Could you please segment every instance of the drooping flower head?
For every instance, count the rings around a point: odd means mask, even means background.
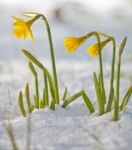
[[[87,52],[90,56],[95,57],[99,54],[99,50],[98,43],[95,43],[91,45],[87,50]],[[107,39],[101,42],[100,43],[100,49],[102,50],[105,45],[111,40],[109,39]]]
[[[22,19],[16,17],[12,17],[15,19],[16,22],[12,25],[16,28],[13,30],[13,34],[18,38],[22,38],[22,37],[26,40],[28,37],[28,35],[31,39],[33,43],[34,40],[33,35],[31,29],[30,28],[34,21],[33,19],[28,20],[30,21],[25,21]]]
[[[78,47],[86,41],[87,37],[87,35],[79,37],[77,37],[69,36],[64,38],[64,45],[67,51],[71,53],[75,51]]]

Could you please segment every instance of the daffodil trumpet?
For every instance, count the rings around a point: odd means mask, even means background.
[[[13,34],[18,38],[22,38],[23,37],[25,41],[28,37],[28,35],[31,39],[33,43],[34,41],[34,39],[33,34],[31,28],[32,24],[41,16],[36,16],[33,18],[27,21],[22,20],[24,19],[18,18],[13,16],[13,17],[15,20],[16,21],[13,25],[15,29],[13,30]]]

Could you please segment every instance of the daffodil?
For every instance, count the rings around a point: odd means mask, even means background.
[[[99,50],[98,43],[94,43],[94,44],[90,46],[87,50],[87,52],[90,56],[95,57],[99,54]],[[102,50],[105,45],[111,40],[109,39],[107,39],[101,42],[100,43],[100,49]]]
[[[87,37],[87,35],[79,37],[71,37],[73,36],[69,37],[65,37],[64,40],[64,45],[67,51],[71,53],[72,52],[73,52],[82,44],[86,41]]]
[[[13,34],[18,38],[22,38],[22,36],[25,40],[29,37],[27,36],[30,36],[31,40],[34,41],[33,35],[31,29],[30,28],[32,24],[34,21],[35,20],[31,19],[28,21],[24,21],[24,20],[19,18],[13,17],[15,20],[16,22],[12,25],[16,28],[13,30]]]

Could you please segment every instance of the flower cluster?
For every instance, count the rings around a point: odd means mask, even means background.
[[[123,99],[120,105],[120,77],[121,57],[127,40],[126,36],[122,41],[120,45],[118,53],[117,68],[116,73],[117,71],[116,82],[116,87],[114,87],[115,66],[116,52],[116,43],[114,37],[113,37],[101,32],[91,32],[79,37],[69,36],[64,38],[64,46],[69,54],[74,52],[91,37],[94,36],[97,41],[89,47],[86,51],[90,56],[99,58],[99,66],[100,70],[99,74],[93,72],[93,79],[95,87],[95,90],[98,102],[99,114],[101,115],[111,111],[112,109],[112,105],[114,105],[114,119],[115,121],[119,119],[119,111],[124,111],[130,97],[132,93],[132,85],[130,86]],[[44,65],[33,55],[26,50],[22,49],[22,53],[28,58],[29,62],[29,68],[32,73],[34,77],[35,92],[34,97],[34,104],[31,103],[30,92],[30,88],[28,82],[25,87],[25,92],[26,100],[28,108],[28,113],[31,113],[35,108],[38,109],[43,108],[47,106],[54,110],[55,108],[55,104],[60,104],[60,95],[58,85],[58,81],[57,76],[55,59],[53,47],[52,38],[48,21],[44,15],[36,13],[24,13],[23,15],[30,18],[28,21],[24,21],[24,20],[16,17],[12,17],[17,21],[12,25],[16,28],[13,30],[13,34],[18,38],[23,38],[26,40],[29,36],[33,42],[34,40],[33,34],[31,28],[32,24],[39,19],[43,20],[47,28],[49,43],[51,59],[52,69],[52,73],[49,72],[45,65]],[[113,43],[112,44],[113,55],[112,59],[110,80],[109,95],[107,99],[104,86],[103,64],[102,63],[102,51],[109,42]],[[93,113],[95,110],[92,102],[84,90],[82,90],[75,94],[67,98],[67,88],[65,88],[63,97],[64,103],[63,101],[62,107],[64,108],[79,97],[82,96],[85,103],[90,112]],[[40,69],[43,75],[44,87],[41,95],[44,95],[40,98],[40,94],[38,82],[39,78],[36,69],[37,66]],[[27,113],[24,107],[23,100],[23,92],[20,90],[18,98],[18,103],[21,113],[25,117]]]

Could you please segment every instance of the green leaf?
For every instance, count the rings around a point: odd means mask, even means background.
[[[98,80],[95,72],[93,73],[94,81],[95,89],[98,102],[99,109],[99,113],[100,115],[104,114],[104,104],[103,97],[101,91],[101,87]]]
[[[32,113],[35,107],[34,105],[31,105],[30,110]]]
[[[122,41],[120,45],[119,53],[120,57],[122,53],[126,44],[127,38],[126,36]]]
[[[34,95],[34,107],[37,108],[39,108],[37,106],[36,95]]]
[[[113,86],[109,87],[113,89],[110,89],[109,99],[108,102],[106,112],[110,112],[111,111],[111,107],[113,102],[114,95],[113,94],[114,90],[113,87],[111,87]]]
[[[68,95],[67,91],[67,87],[66,86],[62,99],[64,102],[67,97],[67,93]]]
[[[114,93],[113,92],[114,98],[114,121],[117,121],[119,118],[119,104],[117,99],[115,95],[115,91],[113,91]],[[113,89],[114,89],[114,88],[113,87]]]
[[[28,64],[30,69],[34,76],[34,80],[35,84],[34,82],[35,86],[35,95],[36,93],[35,98],[35,108],[39,108],[39,94],[38,81],[38,75],[36,70],[35,69],[34,64],[33,66],[32,62],[28,62],[30,63]]]
[[[132,94],[132,86],[130,86],[123,99],[122,103],[120,107],[120,111],[125,111],[126,107],[127,104]]]
[[[41,100],[40,101],[40,108],[44,108],[45,106],[43,99]]]
[[[55,110],[55,102],[54,98],[51,102],[50,107],[50,109]]]
[[[35,95],[36,101],[36,107],[39,108],[39,93],[38,80],[38,75],[36,75],[35,78],[35,89],[36,97]]]
[[[79,92],[70,97],[71,98],[66,99],[62,105],[63,109],[64,108],[68,105],[79,97],[82,96],[83,92],[84,94],[84,90],[83,90]]]
[[[46,88],[44,88],[43,93],[43,98],[44,106],[49,106],[49,100],[47,98],[46,92]]]
[[[44,85],[45,87],[43,93],[44,91],[43,95],[44,93],[45,106],[49,106],[49,99],[48,88],[47,77],[45,73],[44,76]]]
[[[45,68],[43,64],[30,53],[27,51],[23,49],[22,48],[22,53],[31,61],[39,67],[43,73],[44,74],[46,74],[48,78],[50,89],[52,97],[53,99],[55,96],[55,91],[52,77],[51,76],[47,69]]]
[[[37,76],[37,72],[34,67],[32,63],[30,61],[29,64],[28,64],[30,69],[34,76]]]
[[[87,107],[91,113],[95,112],[93,105],[90,100],[88,96],[87,97],[86,93],[83,93],[83,98],[85,103]]]
[[[26,100],[28,108],[28,112],[32,113],[30,112],[32,112],[30,99],[29,86],[27,82],[25,89]]]
[[[18,97],[18,104],[20,111],[24,118],[25,116],[26,118],[26,112],[24,108],[23,102],[22,91],[20,91]]]

